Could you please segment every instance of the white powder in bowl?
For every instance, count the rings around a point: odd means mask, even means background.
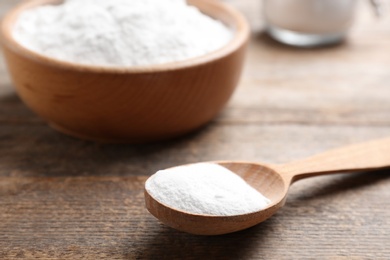
[[[185,0],[70,0],[66,0],[61,4],[40,6],[24,11],[20,16],[14,28],[13,36],[22,45],[31,50],[60,60],[90,65],[111,66],[132,66],[158,64],[184,60],[206,54],[216,50],[227,44],[232,39],[232,32],[219,21],[213,19],[200,12],[197,8],[188,5]]]
[[[265,208],[271,201],[265,197],[259,192],[248,184],[239,176],[226,168],[216,164],[208,163],[200,163],[187,166],[181,166],[159,171],[148,179],[145,185],[145,189],[154,199],[167,206],[190,213],[220,216],[230,216],[251,213]]]

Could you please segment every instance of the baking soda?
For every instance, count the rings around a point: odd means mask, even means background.
[[[23,12],[16,23],[13,34],[14,38],[25,47],[41,54],[65,61],[89,65],[114,66],[134,66],[166,63],[194,58],[214,51],[226,45],[232,37],[232,32],[219,21],[213,19],[200,12],[196,7],[190,6],[183,0],[66,0],[61,4],[40,6]]]
[[[181,166],[159,171],[148,179],[145,185],[146,190],[154,199],[167,206],[190,213],[199,214],[221,216],[230,216],[250,213],[266,208],[270,201],[259,192],[248,184],[239,176],[226,168],[216,164],[208,163],[200,163],[187,166]]]

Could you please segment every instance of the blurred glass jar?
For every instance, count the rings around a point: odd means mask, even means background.
[[[273,38],[283,43],[295,46],[307,47],[331,44],[339,42],[343,39],[353,22],[357,0],[264,0],[263,8],[268,32]]]

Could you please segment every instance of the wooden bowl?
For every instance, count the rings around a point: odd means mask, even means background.
[[[59,3],[55,0],[33,0],[24,3],[9,12],[2,21],[0,32],[2,45],[8,67],[14,84],[22,100],[34,111],[54,128],[66,134],[85,139],[107,142],[146,142],[178,136],[200,127],[215,117],[228,101],[238,83],[243,64],[246,44],[249,37],[249,26],[241,14],[232,8],[214,0],[190,0],[189,3],[197,7],[206,14],[223,22],[234,31],[233,39],[224,47],[206,55],[183,61],[159,65],[128,67],[103,67],[83,65],[61,61],[31,51],[20,45],[12,36],[12,29],[20,13],[27,9],[41,5]]]

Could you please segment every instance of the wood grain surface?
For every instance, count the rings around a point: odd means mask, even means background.
[[[244,75],[238,90],[222,114],[210,124],[199,131],[185,137],[167,142],[144,145],[104,145],[77,140],[55,132],[26,108],[19,99],[11,84],[2,59],[0,57],[0,259],[290,259],[390,259],[390,171],[386,170],[350,175],[338,174],[299,181],[291,187],[286,205],[272,218],[253,228],[228,235],[209,237],[189,235],[164,226],[148,213],[144,206],[143,187],[145,179],[159,169],[179,164],[213,160],[243,160],[270,163],[283,163],[339,146],[390,136],[390,24],[390,16],[377,21],[368,9],[367,3],[361,4],[356,22],[346,42],[329,48],[299,50],[276,43],[261,32],[261,12],[258,0],[229,0],[247,15],[254,28]],[[0,16],[19,1],[14,0],[0,0]]]

